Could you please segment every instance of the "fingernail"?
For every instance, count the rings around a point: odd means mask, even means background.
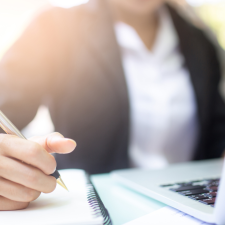
[[[56,136],[52,136],[52,138],[51,136],[52,140],[57,141],[61,141],[65,139],[64,137]]]
[[[65,140],[66,140],[68,145],[71,150],[74,150],[75,149],[77,145],[75,141],[74,140],[65,138]]]

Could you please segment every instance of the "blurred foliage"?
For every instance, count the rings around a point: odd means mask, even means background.
[[[225,49],[225,1],[220,1],[222,2],[218,3],[205,4],[199,7],[196,7],[195,9],[197,13],[201,18],[213,31],[216,35],[218,39],[219,44]]]

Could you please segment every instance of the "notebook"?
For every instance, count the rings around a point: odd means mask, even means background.
[[[57,185],[55,191],[49,194],[43,194],[36,200],[30,203],[29,207],[27,209],[15,211],[0,211],[1,224],[14,225],[61,225],[112,225],[111,220],[108,212],[104,206],[99,196],[85,171],[81,170],[70,169],[68,170],[61,170],[60,173],[69,191],[70,192],[65,191],[61,186]]]

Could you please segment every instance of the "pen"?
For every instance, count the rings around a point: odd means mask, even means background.
[[[0,127],[8,134],[15,135],[23,139],[26,139],[23,135],[3,113],[0,109]],[[56,169],[55,172],[52,174],[50,175],[56,178],[58,184],[60,185],[68,191],[68,190],[61,177],[58,171]]]

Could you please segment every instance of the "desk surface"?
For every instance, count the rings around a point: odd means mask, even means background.
[[[109,212],[114,225],[121,225],[125,223],[147,214],[161,208],[165,205],[153,199],[133,191],[111,180],[109,174],[102,174],[100,175],[93,175],[91,178],[104,204]]]

